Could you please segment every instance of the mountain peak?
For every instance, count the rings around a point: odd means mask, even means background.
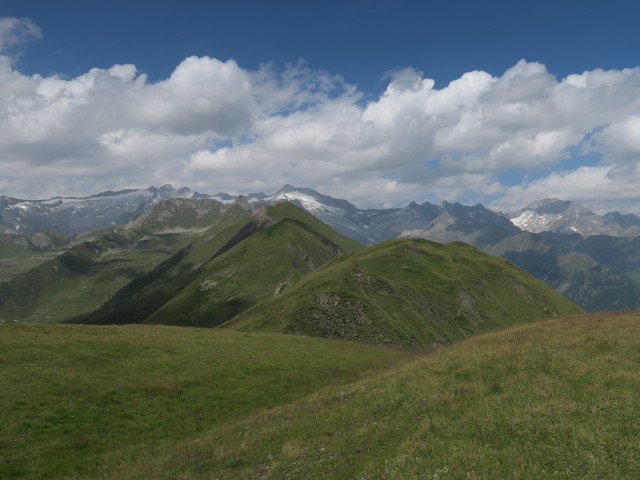
[[[301,190],[296,187],[290,184],[286,184],[276,193],[287,193],[298,190]]]
[[[323,215],[331,215],[351,213],[357,211],[356,207],[345,200],[337,199],[320,193],[310,188],[301,188],[286,184],[276,193],[263,199],[267,201],[288,201],[297,203],[311,213],[323,219]]]
[[[535,201],[529,204],[524,210],[533,210],[539,213],[555,214],[563,212],[572,206],[580,206],[570,201],[563,200],[553,197]]]
[[[514,214],[509,215],[511,222],[520,228],[535,233],[549,231],[568,234],[577,233],[583,236],[602,234],[618,236],[623,234],[624,227],[614,218],[598,215],[576,203],[555,198],[545,198],[531,203],[525,208]]]
[[[234,200],[233,204],[238,206],[244,210],[252,214],[252,210],[250,205],[247,199],[244,195],[240,195]]]

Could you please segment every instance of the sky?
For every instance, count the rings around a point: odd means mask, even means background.
[[[551,197],[575,201],[599,213],[615,210],[640,214],[640,35],[636,32],[640,9],[633,1],[447,1],[376,0],[272,1],[155,1],[75,1],[3,0],[0,6],[0,195],[29,199],[93,194],[102,191],[174,184],[207,193],[273,193],[286,183],[348,200],[361,208],[399,207],[414,201],[477,203],[505,212],[518,210],[534,200]]]

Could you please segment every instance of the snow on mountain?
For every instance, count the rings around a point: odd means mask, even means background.
[[[615,212],[600,216],[575,203],[552,198],[536,201],[514,214],[502,215],[487,209],[481,205],[469,206],[446,202],[439,206],[426,202],[422,205],[412,202],[403,208],[379,209],[359,209],[347,201],[324,195],[312,189],[286,185],[274,194],[252,193],[245,196],[254,209],[266,205],[284,201],[294,202],[338,231],[365,244],[370,244],[410,233],[427,237],[434,236],[444,239],[457,237],[463,229],[466,236],[475,225],[492,225],[493,232],[508,232],[520,229],[536,233],[548,231],[567,234],[577,233],[583,236],[604,235],[633,237],[640,236],[640,218],[634,215]],[[160,201],[175,198],[211,198],[226,204],[232,204],[238,197],[221,192],[215,195],[200,194],[185,187],[177,189],[168,184],[158,188],[109,191],[86,197],[58,197],[42,200],[24,200],[0,196],[0,233],[32,233],[48,230],[71,235],[116,224],[123,224]],[[445,216],[438,220],[445,213],[452,217]]]
[[[318,214],[324,212],[335,214],[344,214],[344,210],[326,205],[318,201],[312,196],[304,194],[300,192],[292,192],[288,193],[279,193],[265,199],[268,201],[279,202],[283,201],[298,202],[309,212]]]
[[[511,218],[511,222],[516,226],[522,229],[536,233],[550,230],[550,226],[562,220],[562,215],[558,214],[539,214],[534,211],[525,210],[517,217]]]
[[[273,195],[263,198],[262,201],[269,202],[276,202],[287,201],[297,203],[311,213],[315,215],[327,214],[336,215],[343,215],[352,213],[358,209],[345,200],[340,200],[321,194],[314,190],[306,188],[299,188],[288,184]]]
[[[573,202],[560,200],[556,198],[549,198],[534,202],[518,212],[507,216],[512,223],[521,229],[535,233],[547,231],[566,234],[577,233],[583,236],[599,235],[622,236],[634,236],[640,233],[640,222],[633,226],[633,215],[629,217],[612,214],[601,216]],[[625,219],[628,225],[622,224]]]
[[[104,192],[87,197],[58,197],[42,200],[24,200],[0,196],[0,231],[8,233],[34,233],[40,231],[54,231],[68,235],[75,235],[82,232],[128,222],[132,216],[142,212],[162,200],[173,198],[208,198],[208,196],[192,191],[185,187],[177,189],[168,184],[158,188],[154,187],[147,189],[131,189]]]

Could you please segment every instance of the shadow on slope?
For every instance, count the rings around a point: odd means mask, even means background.
[[[338,234],[314,217],[294,205],[283,203],[261,210],[248,222],[239,222],[212,238],[202,237],[143,277],[136,280],[121,290],[108,302],[85,321],[89,323],[153,323],[196,326],[216,326],[251,306],[288,288],[305,275],[340,254],[361,249],[359,244]]]

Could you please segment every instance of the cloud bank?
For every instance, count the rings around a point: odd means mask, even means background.
[[[25,20],[0,19],[0,180],[0,194],[39,199],[56,194],[86,194],[108,189],[175,183],[211,193],[273,192],[285,183],[313,187],[365,207],[399,206],[413,200],[480,202],[505,210],[517,209],[536,199],[551,196],[574,200],[599,211],[615,209],[640,213],[640,68],[589,71],[557,79],[540,63],[521,61],[498,77],[482,71],[469,72],[439,90],[423,73],[409,68],[392,73],[385,91],[378,98],[365,100],[364,94],[338,76],[297,64],[280,69],[268,64],[256,71],[243,70],[235,61],[203,57],[186,57],[165,80],[152,83],[135,65],[116,65],[108,69],[93,69],[75,78],[21,74],[14,65],[12,51],[40,35],[38,27]],[[508,173],[512,181],[500,180]]]

